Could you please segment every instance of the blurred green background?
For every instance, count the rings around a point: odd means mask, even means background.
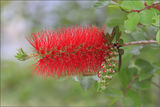
[[[34,63],[33,59],[23,62],[17,61],[14,56],[15,56],[17,49],[22,48],[28,53],[32,52],[32,47],[26,42],[25,36],[29,36],[33,32],[38,32],[42,29],[55,29],[59,26],[64,26],[66,27],[74,25],[94,25],[101,26],[106,25],[106,32],[111,32],[112,28],[116,25],[120,25],[122,30],[124,28],[123,23],[126,18],[126,14],[118,8],[110,8],[104,7],[94,8],[95,1],[1,1],[1,106],[28,106],[32,105],[39,106],[113,106],[117,107],[124,106],[123,102],[121,98],[122,94],[121,89],[121,83],[118,81],[122,80],[117,76],[113,79],[108,87],[103,94],[97,96],[97,82],[95,81],[88,90],[84,90],[81,86],[79,82],[75,81],[72,77],[68,77],[61,79],[50,78],[44,79],[39,78],[31,77],[31,73],[32,69],[28,67]],[[137,46],[125,47],[125,54],[123,57],[123,69],[128,69],[128,66],[132,66],[134,61],[140,58],[150,62],[151,63],[159,63],[160,55],[160,49],[152,45],[150,46]],[[137,88],[137,89],[141,88],[142,90],[138,92],[142,103],[142,107],[154,107],[159,105],[160,93],[158,89],[155,85],[151,84],[152,85],[142,86]],[[155,32],[153,26],[147,27],[137,27],[135,32],[127,33],[124,29],[122,32],[124,41],[127,42],[137,40],[141,40],[152,39],[156,32]],[[159,75],[155,75],[152,80],[158,83],[159,81]]]

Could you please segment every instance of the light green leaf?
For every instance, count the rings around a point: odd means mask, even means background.
[[[121,1],[123,2],[119,5],[124,9],[131,10],[138,10],[146,8],[145,7],[142,1],[138,0],[134,1],[135,0],[131,1],[127,0],[129,1]]]
[[[160,28],[160,15],[157,15],[152,18],[153,19],[153,23],[152,24],[156,26],[159,26]]]
[[[129,15],[127,17],[129,18],[125,21],[124,25],[127,30],[135,30],[137,24],[138,24],[140,17],[138,13],[134,12],[134,13],[127,14]]]
[[[119,97],[115,97],[117,98],[113,98],[112,102],[109,104],[109,107],[113,107],[115,105],[113,104],[117,104],[116,103],[119,99]]]
[[[153,0],[146,0],[146,4],[149,6],[151,6],[153,4]]]
[[[160,44],[160,29],[159,29],[156,35],[156,39],[159,44]]]
[[[146,25],[152,24],[153,22],[154,12],[151,8],[150,10],[146,10],[142,11],[138,14],[140,14],[140,23]]]
[[[160,27],[160,11],[157,10],[152,8],[151,10],[154,12],[154,15],[152,19],[153,19],[153,23],[152,24],[156,26]]]

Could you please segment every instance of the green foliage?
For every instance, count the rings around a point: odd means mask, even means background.
[[[153,19],[153,23],[151,23],[155,26],[160,27],[160,12],[158,10],[152,9],[154,13],[154,15],[152,19]]]
[[[88,77],[80,78],[80,82],[76,82],[71,78],[57,80],[52,78],[49,78],[45,80],[38,78],[31,77],[28,72],[33,71],[29,69],[25,69],[27,65],[25,62],[20,62],[20,63],[8,61],[2,61],[1,69],[2,89],[2,105],[11,106],[17,105],[21,106],[23,105],[27,106],[34,105],[48,106],[52,105],[57,106],[64,106],[62,105],[71,106],[110,106],[115,107],[119,106],[134,107],[144,107],[151,106],[155,107],[159,101],[157,92],[158,93],[159,89],[152,84],[152,81],[159,82],[160,68],[159,58],[160,54],[160,49],[159,45],[147,45],[145,46],[131,46],[120,48],[119,52],[122,56],[122,62],[121,70],[117,73],[101,95],[97,96],[97,89],[95,88],[97,84],[93,78]],[[39,23],[45,20],[44,16],[50,16],[56,14],[58,18],[57,24],[50,27],[53,28],[58,25],[67,26],[78,24],[90,24],[101,25],[106,24],[106,31],[112,33],[113,38],[111,37],[112,41],[121,45],[124,43],[134,41],[156,39],[160,44],[160,29],[159,31],[160,23],[160,12],[157,10],[152,8],[148,9],[143,9],[145,8],[143,0],[116,0],[112,1],[104,0],[100,0],[95,3],[94,8],[85,7],[81,6],[76,1],[68,2],[64,5],[60,6],[55,10],[53,10],[49,13],[45,14],[46,12],[39,11],[42,7],[38,8],[34,16],[36,17],[34,21],[32,15],[28,14],[28,8],[26,12],[28,15],[27,20],[34,22],[31,30],[38,29],[42,27]],[[19,60],[24,60],[28,58],[27,54],[21,49],[19,49],[17,54],[15,57]],[[150,6],[158,1],[155,0],[145,0],[148,6]],[[21,6],[24,7],[19,9],[24,14],[26,6]],[[108,37],[111,35],[108,33],[104,36]],[[101,10],[103,11],[99,10],[99,7],[105,7]],[[18,16],[21,16],[20,11],[18,11]],[[95,7],[98,11],[95,12]],[[113,32],[110,30],[114,28]],[[81,85],[85,90],[80,87]],[[132,11],[134,10],[140,10],[138,11]],[[133,31],[131,32],[125,32],[127,31]],[[25,19],[26,17],[22,15]],[[129,87],[130,83],[132,85]],[[124,95],[124,91],[126,92]]]
[[[22,61],[26,60],[28,57],[28,55],[24,52],[22,48],[20,48],[17,53],[15,57],[19,60]]]
[[[124,25],[127,30],[135,30],[136,27],[140,19],[140,17],[138,13],[134,12],[135,13],[130,13],[126,16],[129,18],[125,21]]]
[[[150,88],[151,84],[152,78],[148,78],[150,79],[140,80],[142,81],[136,80],[135,81],[133,84],[134,88],[141,90],[145,90],[149,88]]]
[[[130,107],[131,105],[135,107],[140,107],[141,103],[139,94],[135,91],[131,90],[129,90],[126,92],[126,96],[123,97],[123,101],[126,107]]]
[[[137,10],[144,9],[145,6],[144,5],[142,1],[138,0],[134,1],[136,0],[130,1],[126,0],[128,1],[121,1],[123,2],[119,5],[124,9],[129,10]]]
[[[153,75],[153,69],[152,65],[148,62],[142,59],[137,59],[135,63],[135,66],[136,64],[139,68],[140,66],[140,71],[138,72],[139,76],[139,81],[141,81],[152,77]]]
[[[146,25],[144,24],[148,25],[147,24],[149,25],[153,23],[153,20],[154,12],[151,8],[150,10],[145,10],[140,12],[140,18],[141,16],[140,21],[140,23]]]
[[[159,29],[156,35],[156,39],[159,44],[160,44],[160,29]]]
[[[145,0],[146,4],[149,6],[151,6],[153,4],[153,0]]]

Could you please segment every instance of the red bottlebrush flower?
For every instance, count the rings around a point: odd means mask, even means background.
[[[38,61],[35,65],[34,73],[37,72],[37,75],[40,74],[43,76],[53,76],[57,75],[59,77],[69,75],[79,75],[83,74],[88,73],[88,72],[97,74],[103,67],[100,65],[103,63],[110,53],[109,48],[111,47],[105,43],[107,43],[107,39],[103,36],[104,30],[104,28],[100,28],[93,26],[77,26],[75,27],[58,29],[58,31],[52,30],[54,31],[43,31],[42,29],[41,33],[33,33],[30,38],[27,38],[29,42],[34,48],[39,56],[41,56]]]

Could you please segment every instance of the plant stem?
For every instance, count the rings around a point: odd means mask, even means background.
[[[128,89],[132,87],[132,85],[137,78],[138,78],[138,74],[136,74],[130,82],[127,87],[123,92],[124,96],[125,96]]]
[[[152,44],[157,44],[158,42],[154,40],[143,40],[141,41],[137,41],[126,43],[124,43],[121,47],[132,45],[139,45]],[[34,54],[28,54],[28,58],[39,56],[37,53],[32,53]]]
[[[153,44],[157,44],[158,42],[154,40],[141,40],[143,41],[138,41],[126,43],[123,44],[122,47],[132,45],[140,45]]]
[[[160,88],[160,85],[157,83],[153,81],[152,80],[152,84],[153,84],[158,88]]]

